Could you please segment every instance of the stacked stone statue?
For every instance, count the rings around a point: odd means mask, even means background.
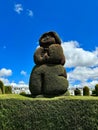
[[[53,96],[57,96],[63,94],[67,91],[68,85],[68,83],[66,71],[64,67],[63,66],[65,63],[65,58],[63,52],[63,50],[61,46],[61,41],[57,33],[55,32],[46,32],[40,37],[39,42],[40,47],[38,48],[37,49],[34,54],[34,61],[36,65],[35,66],[32,70],[30,77],[29,86],[30,91],[33,97],[34,96],[42,95]]]

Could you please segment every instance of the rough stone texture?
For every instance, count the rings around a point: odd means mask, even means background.
[[[65,62],[65,58],[63,52],[63,50],[60,44],[61,44],[61,42],[59,36],[54,32],[46,32],[48,33],[44,33],[39,40],[39,44],[40,46],[35,52],[34,57],[35,67],[33,68],[30,76],[29,87],[30,90],[32,95],[34,96],[41,95],[58,95],[62,94],[66,92],[68,87],[68,83],[66,71],[64,67],[63,66]]]

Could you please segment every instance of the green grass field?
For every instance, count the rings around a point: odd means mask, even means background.
[[[1,94],[0,97],[0,99],[13,99],[26,100],[56,100],[60,99],[71,100],[98,100],[98,97],[96,96],[61,96],[49,98],[41,97],[40,96],[37,98],[33,98],[27,95],[27,96],[20,95],[16,94]]]

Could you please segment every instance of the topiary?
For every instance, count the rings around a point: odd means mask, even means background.
[[[83,95],[85,96],[89,96],[90,95],[89,88],[86,86],[84,86],[83,91]]]
[[[5,94],[12,94],[12,87],[10,86],[5,86]]]
[[[67,74],[65,68],[63,66],[65,63],[65,57],[63,53],[63,49],[61,45],[61,41],[59,37],[56,32],[46,32],[40,37],[39,42],[40,47],[38,47],[34,54],[34,60],[35,64],[36,64],[31,73],[29,83],[29,88],[32,95],[32,96],[43,95],[47,96],[46,95],[50,96],[53,95],[53,96],[58,95],[64,94],[67,90],[68,86]]]
[[[0,79],[0,93],[3,94],[5,93],[5,88],[3,83]]]
[[[48,95],[59,95],[63,94],[67,91],[68,85],[68,81],[65,77],[66,73],[64,67],[63,69],[62,65],[42,65],[40,66],[34,66],[36,67],[32,70],[30,79],[31,79],[29,83],[29,88],[33,96],[34,95],[41,95],[39,94]]]
[[[92,96],[95,96],[96,94],[96,90],[94,88],[92,91]]]
[[[74,90],[74,94],[77,96],[80,96],[81,95],[81,91],[77,88]]]
[[[95,87],[96,96],[98,96],[98,84],[96,84]]]

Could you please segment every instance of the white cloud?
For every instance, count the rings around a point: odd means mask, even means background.
[[[22,73],[20,74],[26,76],[27,73],[23,70],[19,73]]]
[[[15,13],[16,11],[19,15],[23,10],[22,4],[15,4],[14,7]]]
[[[28,16],[32,17],[33,15],[33,11],[29,9],[27,9],[27,12]]]
[[[19,83],[15,83],[15,82],[10,83],[11,86],[16,87],[28,87],[28,83],[27,85],[24,81],[19,81]]]
[[[71,82],[77,81],[75,80],[82,82],[87,82],[89,80],[93,81],[94,80],[98,80],[98,67],[93,68],[87,67],[76,67],[72,72],[71,70],[68,74],[69,80]]]
[[[10,69],[2,68],[0,71],[0,77],[5,76],[11,76],[12,74],[12,70]]]
[[[90,87],[94,87],[98,82],[98,47],[96,47],[94,51],[87,51],[82,48],[80,48],[79,43],[76,41],[70,41],[68,42],[63,42],[62,45],[66,59],[65,67],[68,68],[74,68],[69,72],[68,73],[68,78],[71,88],[72,86],[77,87],[75,86],[79,87],[82,87],[86,85],[88,85]]]
[[[93,66],[91,67],[95,66],[98,66],[98,48],[94,49],[96,50],[91,52],[89,51],[87,51],[82,48],[79,47],[79,43],[76,41],[68,41],[70,42],[66,42],[62,43],[62,45],[66,59],[66,63],[65,66],[71,68],[71,67],[82,66]]]
[[[8,79],[0,77],[0,79],[3,83],[5,85],[9,85],[10,83],[10,81]]]
[[[28,16],[33,17],[33,11],[29,9],[25,9],[24,11],[23,6],[22,4],[15,4],[14,7],[14,11],[18,13],[19,15],[22,11],[23,12],[28,15]]]

